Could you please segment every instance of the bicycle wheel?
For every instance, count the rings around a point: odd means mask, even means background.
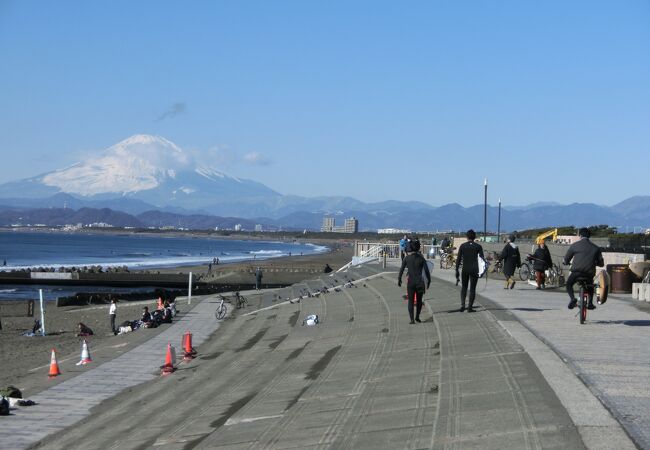
[[[223,319],[226,315],[227,311],[227,309],[226,305],[223,304],[219,306],[215,312],[215,315],[218,320],[219,320]]]
[[[522,263],[519,269],[519,276],[521,280],[521,281],[525,281],[529,279],[531,272],[530,266],[526,263]]]
[[[586,320],[587,312],[588,294],[584,287],[581,287],[579,292],[580,296],[579,307],[580,305],[580,315],[579,313],[580,320],[580,324],[584,324]]]
[[[453,261],[453,257],[450,255],[449,255],[445,258],[444,263],[444,269],[449,269],[452,267]]]

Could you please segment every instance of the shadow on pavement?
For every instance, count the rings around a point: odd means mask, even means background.
[[[615,320],[611,321],[596,321],[592,323],[609,325],[618,324],[622,324],[628,326],[650,326],[650,320]]]

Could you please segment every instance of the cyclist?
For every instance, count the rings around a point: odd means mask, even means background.
[[[410,324],[417,322],[421,322],[420,317],[422,306],[422,300],[425,289],[425,281],[423,278],[423,270],[426,277],[426,287],[429,288],[431,281],[431,276],[425,259],[420,252],[420,243],[418,238],[414,238],[410,241],[409,252],[402,262],[398,277],[398,287],[402,285],[402,276],[405,268],[408,268],[407,286],[408,306],[408,311],[410,319]],[[414,305],[415,303],[416,309],[414,319]]]
[[[596,272],[596,266],[600,267],[604,267],[604,262],[601,249],[589,240],[591,234],[588,228],[583,227],[579,229],[580,240],[572,244],[569,248],[562,262],[566,265],[571,264],[571,271],[566,283],[566,288],[570,301],[567,308],[572,309],[577,305],[577,301],[574,295],[573,285],[579,278],[587,278],[591,282]],[[590,282],[588,294],[589,294],[588,309],[592,310],[596,308],[593,302],[594,291],[593,286]]]
[[[452,249],[451,242],[448,237],[445,236],[442,240],[441,242],[439,252],[440,250],[440,267],[442,270],[443,266],[443,263],[448,256],[450,253],[451,255]]]

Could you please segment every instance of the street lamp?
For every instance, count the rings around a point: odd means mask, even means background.
[[[484,242],[487,242],[487,189],[488,187],[487,178],[485,178],[484,183]]]
[[[501,200],[499,197],[498,204],[498,225],[497,238],[497,242],[500,242],[500,230],[501,212]]]

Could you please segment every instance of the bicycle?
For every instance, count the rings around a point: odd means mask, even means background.
[[[235,291],[236,304],[236,308],[239,309],[246,307],[248,304],[248,300],[237,291],[236,293]]]
[[[494,273],[502,273],[503,271],[503,262],[501,259],[495,258],[493,264],[492,262],[492,267],[491,272]]]
[[[226,316],[227,312],[227,306],[224,304],[226,299],[222,296],[218,296],[220,297],[220,302],[215,312],[215,316],[217,320],[221,320]]]
[[[522,281],[526,281],[528,280],[535,281],[535,272],[532,262],[523,262],[519,269],[519,276]],[[550,268],[546,269],[547,273],[546,279],[549,285],[553,285],[558,284],[559,279],[562,272],[557,264],[553,264]]]
[[[560,285],[559,279],[562,274],[561,270],[557,264],[553,264],[548,270],[547,280],[549,284],[554,285]]]
[[[518,272],[521,281],[534,280],[535,278],[535,273],[532,266],[532,263],[526,262],[522,262]]]
[[[589,298],[589,291],[595,289],[591,279],[585,278],[579,278],[575,281],[580,285],[579,292],[579,296],[578,305],[579,309],[578,313],[579,317],[579,323],[583,325],[586,320]]]
[[[443,269],[448,269],[452,268],[455,264],[455,257],[452,251],[450,249],[449,252],[443,251],[441,252],[440,259],[440,268]]]

